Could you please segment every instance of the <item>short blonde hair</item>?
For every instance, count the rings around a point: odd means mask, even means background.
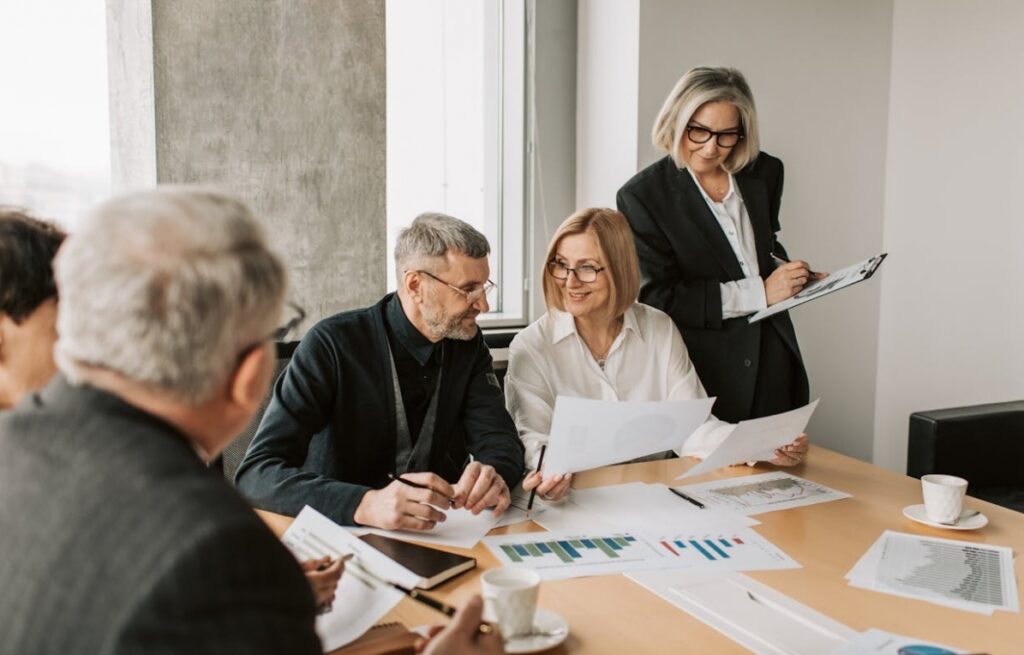
[[[557,229],[549,244],[541,273],[546,307],[566,311],[560,287],[554,277],[547,270],[548,263],[554,259],[561,240],[567,236],[591,232],[596,236],[607,268],[605,272],[609,277],[611,289],[609,299],[613,317],[617,318],[636,302],[639,293],[640,279],[639,266],[633,236],[626,217],[618,211],[607,208],[589,208],[578,211],[564,221]]]
[[[756,159],[760,151],[756,109],[752,93],[742,73],[736,69],[721,67],[697,67],[689,70],[681,77],[667,97],[654,123],[652,131],[652,142],[655,147],[669,154],[680,169],[685,168],[685,162],[680,155],[680,143],[687,125],[696,111],[705,104],[711,102],[726,102],[735,106],[740,114],[742,138],[723,162],[723,168],[734,174]]]

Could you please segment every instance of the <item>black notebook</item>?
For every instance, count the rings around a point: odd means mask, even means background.
[[[459,574],[476,567],[476,559],[375,534],[364,534],[359,538],[420,577],[417,588],[430,589]]]

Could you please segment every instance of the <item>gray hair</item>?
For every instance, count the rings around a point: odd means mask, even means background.
[[[195,187],[163,187],[114,198],[99,206],[71,236],[56,258],[55,269],[60,296],[56,356],[60,369],[74,381],[88,380],[88,367],[101,367],[195,405],[210,397],[233,373],[243,348],[265,339],[280,319],[287,282],[283,263],[267,246],[261,228],[245,203],[215,190]]]
[[[486,258],[490,252],[490,246],[485,236],[466,222],[442,213],[423,213],[416,217],[410,226],[401,231],[397,239],[394,254],[397,276],[400,281],[404,271],[420,267],[422,258],[442,258],[450,251],[456,251],[474,259]]]
[[[685,168],[685,162],[680,156],[679,146],[687,125],[695,112],[703,105],[710,102],[726,102],[735,106],[739,112],[743,137],[723,162],[723,168],[732,173],[739,171],[756,158],[760,151],[756,106],[750,88],[741,72],[733,68],[717,67],[697,67],[691,69],[680,78],[666,99],[655,121],[652,131],[652,143],[657,149],[670,154],[679,169]]]

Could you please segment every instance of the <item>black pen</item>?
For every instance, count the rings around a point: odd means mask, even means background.
[[[527,518],[529,518],[536,495],[537,487],[534,487],[531,491],[526,510]],[[542,444],[536,471],[539,473],[541,469],[546,451],[546,444]],[[538,486],[541,484],[538,481]]]
[[[705,505],[701,502],[690,496],[672,487],[668,487],[669,491],[679,497],[696,506],[700,509],[705,509]]]
[[[423,489],[433,491],[436,493],[441,493],[436,490],[426,485],[425,485],[411,481],[400,476],[397,476],[391,473],[388,473],[388,478],[411,487],[419,489]],[[453,507],[456,503],[456,499],[446,496],[446,498]]]
[[[779,263],[791,263],[789,259],[780,256],[773,252],[769,255]],[[820,275],[813,271],[808,267],[808,274],[811,276],[815,276]]]

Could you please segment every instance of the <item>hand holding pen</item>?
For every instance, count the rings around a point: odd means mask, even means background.
[[[769,307],[793,296],[800,292],[810,281],[823,279],[828,274],[812,272],[807,263],[799,260],[791,261],[775,253],[771,253],[771,257],[780,264],[764,281],[766,303]]]
[[[536,470],[528,474],[524,479],[522,485],[524,490],[531,491],[527,508],[527,515],[529,516],[536,495],[539,494],[542,499],[556,501],[564,497],[570,487],[572,480],[572,474],[563,474],[544,477],[542,472],[544,456],[546,452],[546,443],[541,449]]]
[[[390,477],[392,482],[382,489],[371,489],[365,493],[354,513],[354,519],[357,524],[386,529],[429,530],[447,518],[442,510],[452,508],[455,492],[451,485],[442,478],[432,473],[419,472]]]

